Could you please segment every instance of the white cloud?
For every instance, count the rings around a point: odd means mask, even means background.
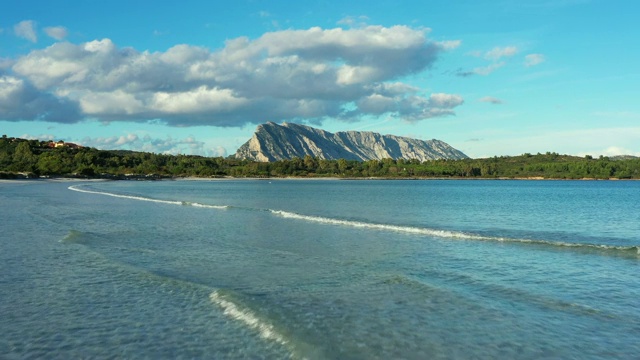
[[[102,137],[93,138],[85,137],[78,142],[85,146],[108,150],[129,150],[168,154],[183,154],[194,155],[217,156],[226,156],[226,150],[220,146],[209,149],[205,148],[205,142],[196,140],[192,135],[182,139],[176,139],[170,136],[163,138],[154,138],[149,135],[141,135],[134,133],[129,133],[120,136]]]
[[[377,115],[382,114],[393,111],[396,108],[397,102],[393,97],[384,96],[380,94],[373,94],[359,100],[357,105],[359,109],[368,113]]]
[[[436,93],[426,98],[415,96],[407,97],[400,102],[400,110],[398,111],[399,117],[409,122],[413,122],[430,118],[455,115],[454,108],[463,104],[464,102],[463,98],[459,95],[454,94]]]
[[[367,66],[355,66],[343,65],[337,72],[337,84],[342,85],[350,85],[354,84],[367,83],[374,79],[378,76],[378,72],[376,68],[371,67]]]
[[[503,104],[503,101],[500,99],[494,97],[488,96],[486,96],[479,99],[479,101],[494,104]]]
[[[498,131],[492,130],[487,130],[476,134],[483,138],[483,153],[476,153],[471,148],[476,146],[471,143],[468,144],[470,157],[485,157],[497,155],[515,155],[525,153],[533,153],[549,151],[578,156],[591,155],[595,157],[602,155],[610,156],[617,155],[633,155],[640,156],[640,149],[637,141],[640,137],[640,127],[619,127],[617,128],[589,128],[574,130],[567,130],[561,131],[542,128],[533,128],[515,131],[505,130]]]
[[[507,47],[496,47],[491,50],[486,52],[484,56],[486,60],[498,60],[503,57],[510,57],[516,54],[518,51],[517,47],[513,46],[509,46]]]
[[[126,136],[120,136],[114,144],[118,146],[120,146],[129,144],[137,142],[140,138],[135,134],[129,134]]]
[[[439,42],[439,44],[443,49],[448,50],[452,50],[458,48],[462,43],[462,41],[460,40],[452,40],[450,41],[445,41]]]
[[[213,146],[205,144],[205,142],[197,140],[194,136],[187,136],[186,138],[176,139],[169,135],[164,138],[154,138],[147,134],[143,135],[135,133],[128,133],[120,136],[100,137],[95,138],[85,137],[81,139],[65,138],[58,137],[53,134],[45,134],[33,135],[26,133],[19,136],[21,138],[39,140],[62,140],[75,143],[89,147],[93,147],[104,150],[130,150],[169,154],[181,154],[196,155],[214,157],[226,157],[228,153],[226,149],[222,146]]]
[[[214,51],[184,44],[177,45],[164,52],[139,51],[132,48],[118,48],[109,38],[80,44],[60,42],[18,58],[12,67],[12,77],[28,85],[32,91],[54,99],[65,105],[74,104],[84,116],[103,121],[145,121],[159,119],[171,125],[189,126],[194,125],[234,126],[267,121],[305,120],[319,122],[328,117],[354,121],[367,114],[378,113],[384,109],[392,115],[415,121],[436,116],[454,114],[453,108],[463,102],[454,100],[445,107],[433,98],[417,95],[418,89],[396,80],[404,76],[428,70],[441,53],[459,46],[460,41],[435,42],[427,38],[428,29],[414,29],[404,26],[366,26],[356,29],[322,29],[318,27],[302,30],[289,30],[269,32],[254,40],[243,37],[229,40],[222,49]],[[20,115],[25,119],[43,117],[37,113]],[[8,116],[0,107],[0,119]],[[356,108],[349,108],[346,104],[356,104]]]
[[[80,118],[78,106],[69,100],[62,98],[58,98],[51,94],[41,92],[26,81],[17,77],[7,76],[0,76],[0,113],[3,120],[15,121],[30,120],[36,120],[69,123],[77,122]]]
[[[45,134],[33,135],[29,134],[25,133],[27,134],[22,134],[19,138],[31,140],[38,140],[43,141],[52,140],[56,140],[53,134]]]
[[[462,97],[458,95],[441,93],[436,93],[431,95],[429,99],[430,105],[434,107],[441,108],[451,109],[462,104],[464,101]]]
[[[66,28],[61,26],[56,26],[58,27],[45,27],[44,30],[45,32],[48,36],[57,40],[62,40],[67,37],[68,33],[67,29]]]
[[[13,60],[5,58],[1,58],[0,56],[0,74],[2,74],[8,69],[12,67],[15,62]]]
[[[617,146],[611,146],[600,152],[602,155],[607,156],[630,155],[635,156],[640,156],[640,151],[635,151]]]
[[[415,95],[407,96],[405,94],[395,95],[389,91],[386,95],[376,93],[361,99],[356,104],[358,109],[363,112],[378,116],[387,113],[389,113],[396,117],[412,122],[440,116],[455,115],[454,108],[463,104],[465,100],[459,95],[454,94],[436,93],[432,94],[427,98]]]
[[[542,54],[530,54],[525,56],[525,60],[524,65],[527,67],[529,67],[537,65],[545,61],[546,59],[544,55]]]
[[[151,102],[151,106],[165,113],[172,114],[178,114],[192,112],[200,113],[207,112],[227,112],[246,104],[247,100],[243,98],[235,97],[230,89],[208,89],[205,85],[196,89],[188,91],[176,93],[162,92],[156,92],[153,97]]]
[[[24,20],[14,26],[14,31],[17,36],[28,40],[34,43],[37,42],[36,26],[36,22],[32,20]]]
[[[500,61],[501,59],[514,56],[518,52],[518,48],[514,46],[509,46],[505,47],[495,47],[483,54],[481,51],[474,51],[467,54],[478,58],[482,57],[486,60],[492,61],[489,65],[477,67],[472,70],[468,70],[458,69],[455,74],[458,76],[465,77],[476,75],[486,76],[492,73],[496,70],[504,66],[507,63],[504,61]]]
[[[80,106],[84,114],[90,115],[130,115],[138,113],[145,110],[144,104],[139,100],[135,98],[135,95],[127,93],[119,89],[112,92],[86,92],[80,96],[79,101]]]
[[[502,67],[507,63],[504,62],[496,62],[498,63],[493,63],[487,66],[474,68],[473,70],[469,71],[465,71],[459,70],[457,73],[458,76],[465,77],[476,75],[486,76],[490,74],[496,70]]]
[[[370,19],[366,16],[347,16],[337,22],[340,25],[344,25],[352,27],[361,27],[366,26],[366,25],[369,20]]]
[[[227,157],[228,154],[226,149],[225,148],[221,146],[218,146],[212,149],[211,148],[210,155],[208,156],[221,157]]]

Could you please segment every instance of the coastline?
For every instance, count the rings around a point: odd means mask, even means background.
[[[441,180],[467,180],[471,181],[484,180],[506,181],[510,180],[517,181],[639,181],[640,179],[630,179],[610,178],[606,179],[590,178],[571,179],[561,178],[529,177],[496,177],[492,178],[486,177],[334,177],[297,177],[293,176],[285,177],[233,177],[229,176],[221,177],[196,177],[192,176],[180,177],[149,177],[142,175],[136,176],[114,177],[95,178],[62,177],[51,177],[29,178],[25,177],[7,178],[0,178],[0,183],[21,183],[44,182],[86,182],[109,181],[220,181],[243,180],[252,180],[275,181],[284,180],[307,181],[318,181],[322,180],[337,181],[343,180],[348,181],[389,180],[418,181]]]
[[[50,182],[97,182],[110,181],[110,179],[101,179],[97,178],[93,179],[89,179],[66,177],[61,177],[59,178],[26,178],[4,179],[0,179],[0,183],[19,183]]]

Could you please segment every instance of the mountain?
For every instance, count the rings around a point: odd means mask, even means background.
[[[332,133],[312,127],[290,123],[278,124],[271,122],[258,126],[252,138],[240,147],[235,154],[235,158],[266,162],[289,159],[296,157],[303,158],[307,155],[322,159],[334,160],[342,158],[348,160],[366,160],[392,158],[417,159],[421,161],[436,159],[464,159],[469,158],[465,154],[442,141],[433,139],[426,141],[411,138],[380,134],[372,132],[349,131]]]

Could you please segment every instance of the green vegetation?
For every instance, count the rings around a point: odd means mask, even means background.
[[[68,176],[88,178],[133,178],[196,177],[293,177],[392,178],[534,178],[557,179],[640,179],[640,158],[624,158],[617,160],[604,157],[594,158],[590,156],[578,157],[551,153],[531,155],[527,154],[511,157],[504,156],[482,159],[420,161],[413,159],[355,161],[342,159],[332,160],[317,159],[310,156],[268,163],[264,163],[220,157],[212,158],[189,155],[169,155],[119,150],[111,151],[82,147],[51,147],[50,142],[4,137],[0,138],[0,178],[56,176]]]

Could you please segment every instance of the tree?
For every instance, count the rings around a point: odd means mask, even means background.
[[[315,171],[318,165],[317,164],[316,160],[311,155],[307,154],[304,158],[304,164],[305,168],[309,171]]]
[[[37,157],[32,153],[29,142],[23,141],[18,144],[12,158],[13,162],[13,166],[14,170],[19,171],[23,171],[32,172],[35,170],[35,166],[37,162]]]
[[[343,173],[347,170],[348,164],[346,160],[342,158],[341,158],[337,160],[338,166],[338,170],[342,173]]]

